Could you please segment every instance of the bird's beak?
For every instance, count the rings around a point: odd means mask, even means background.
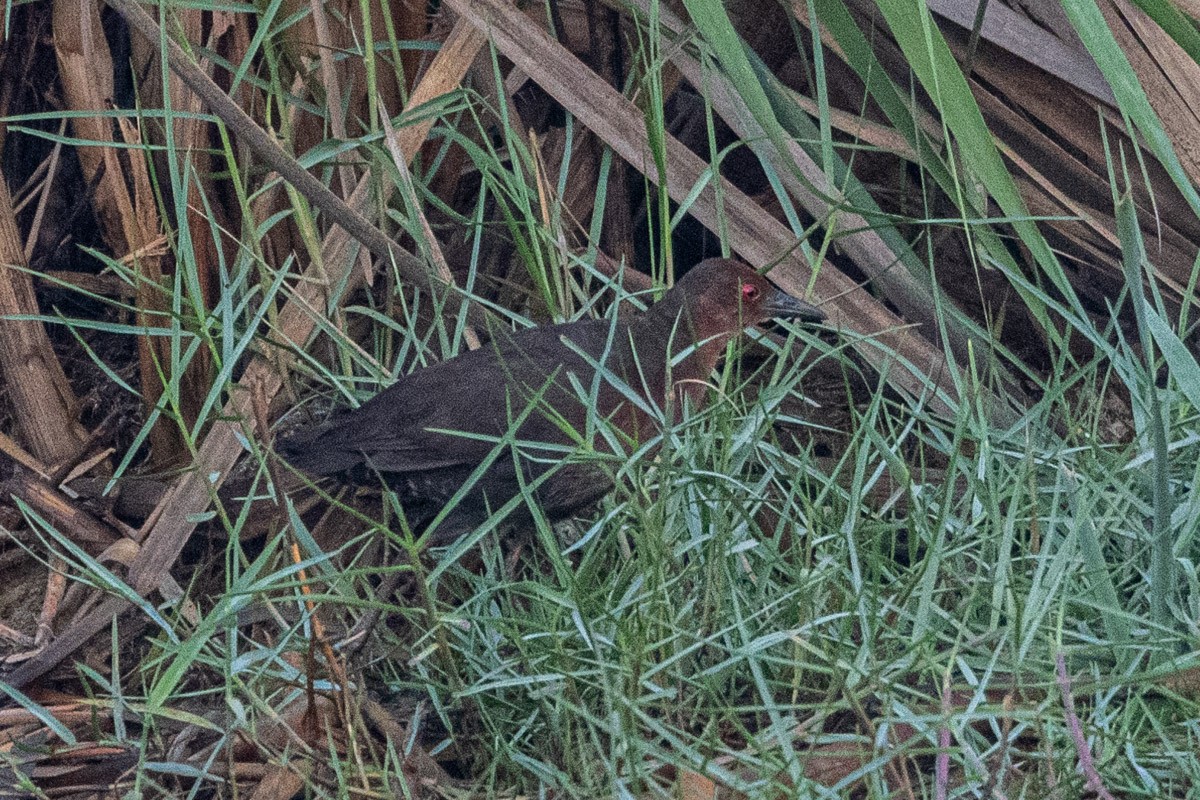
[[[790,319],[795,319],[805,322],[820,322],[826,318],[826,314],[816,307],[808,303],[795,298],[780,289],[775,288],[764,304],[763,309],[769,316]]]

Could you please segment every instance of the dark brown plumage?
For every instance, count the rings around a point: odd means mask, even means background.
[[[660,409],[685,397],[696,407],[703,403],[708,379],[729,340],[750,326],[779,316],[814,321],[824,317],[817,309],[789,296],[741,262],[713,258],[694,267],[650,309],[616,321],[599,319],[500,333],[478,349],[405,376],[359,408],[281,441],[277,450],[292,465],[314,476],[338,475],[355,483],[385,482],[398,493],[411,523],[421,528],[442,509],[490,456],[494,459],[431,534],[435,543],[449,543],[486,520],[492,513],[540,479],[535,498],[550,521],[561,519],[601,498],[612,488],[611,476],[602,461],[566,458],[581,445],[602,453],[625,452],[659,432]],[[517,450],[496,445],[507,434]]]

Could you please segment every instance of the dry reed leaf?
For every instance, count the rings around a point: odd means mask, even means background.
[[[1188,667],[1169,674],[1159,679],[1162,685],[1168,689],[1194,701],[1200,698],[1200,668],[1194,667]]]
[[[137,74],[146,76],[139,86],[139,99],[144,107],[164,108],[168,105],[177,115],[173,122],[174,146],[181,160],[180,169],[188,188],[185,206],[188,210],[187,219],[175,221],[189,228],[197,282],[206,307],[211,307],[219,290],[218,253],[210,228],[212,213],[221,211],[215,204],[205,209],[202,197],[213,197],[210,123],[202,117],[203,105],[199,97],[178,78],[170,77],[164,92],[160,79],[163,73],[158,43],[150,43],[139,37],[131,37],[130,46]],[[189,42],[195,42],[211,50],[215,40],[230,24],[228,12],[209,15],[212,23],[206,26],[206,11],[177,5],[170,10],[169,16]],[[145,203],[146,212],[138,211],[144,234],[152,238],[159,228],[154,199],[145,165],[130,164],[133,169],[135,202]],[[215,67],[205,58],[199,66],[211,75]],[[124,120],[122,127],[128,141],[132,126]],[[156,144],[162,144],[161,135],[143,137]],[[165,158],[159,157],[160,170],[166,166]]]
[[[133,772],[140,758],[133,747],[110,746],[96,742],[82,742],[69,746],[60,746],[41,752],[35,747],[21,748],[0,774],[0,796],[13,797],[26,795],[12,792],[20,785],[14,781],[16,771],[26,776],[39,790],[42,797],[117,796],[120,792],[117,786],[133,779]]]
[[[1115,99],[1110,87],[1092,58],[1081,45],[1065,42],[1016,11],[1001,3],[988,3],[980,32],[981,38],[1040,69],[1101,102],[1115,107]],[[968,30],[972,29],[979,4],[976,0],[927,0],[931,10]]]
[[[53,146],[50,157],[42,163],[31,177],[30,181],[42,179],[37,177],[44,169],[44,176],[38,196],[38,203],[24,248],[25,262],[29,263],[34,257],[34,251],[43,230],[42,226],[50,202],[55,197],[52,193],[55,178],[58,174],[61,163],[61,156],[64,145],[60,140]],[[68,121],[64,118],[60,122],[57,135],[62,136],[66,133]],[[17,207],[13,211],[19,215],[21,208]]]
[[[54,0],[52,8],[54,43],[67,110],[81,112],[96,112],[98,116],[77,116],[70,121],[76,138],[95,142],[97,146],[79,147],[76,152],[86,185],[96,185],[93,204],[102,235],[112,253],[121,254],[140,245],[132,228],[133,208],[123,183],[123,170],[113,148],[101,146],[114,140],[111,118],[99,115],[111,109],[114,93],[112,57],[105,38],[97,4],[86,0]]]
[[[554,198],[554,192],[564,161],[568,158],[566,133],[563,129],[553,128],[535,139],[538,146],[537,158],[540,165],[539,176],[539,193],[547,197],[549,203],[558,202],[565,222],[579,237],[572,237],[571,246],[582,246],[587,232],[586,223],[595,205],[595,188],[599,179],[600,153],[603,144],[586,132],[576,136],[567,164],[568,174],[563,183],[564,190],[561,197]],[[619,204],[617,197],[609,197],[608,204]],[[569,258],[564,252],[561,263],[568,264]]]
[[[43,598],[42,608],[38,617],[34,639],[35,646],[42,646],[53,634],[53,626],[62,600],[66,590],[66,573],[67,565],[61,557],[53,556],[50,560],[48,571],[47,588]]]
[[[1067,269],[1089,276],[1077,283],[1077,290],[1100,307],[1118,294],[1123,284],[1114,221],[1109,211],[1111,197],[1101,125],[1105,125],[1110,148],[1130,152],[1132,145],[1119,120],[1106,104],[1087,93],[1088,80],[1076,80],[1083,90],[1049,74],[1031,63],[1039,61],[1029,53],[1030,61],[1010,58],[1008,53],[986,48],[975,54],[972,87],[999,149],[1008,159],[1018,186],[1031,213],[1038,216],[1057,217],[1077,215],[1080,219],[1047,219],[1040,225],[1061,235],[1055,241]],[[1153,259],[1168,301],[1178,304],[1190,277],[1200,226],[1164,169],[1152,159],[1146,162],[1147,183],[1136,179],[1130,188],[1140,211],[1139,217],[1147,242],[1153,242]],[[894,80],[907,81],[909,67],[888,38],[876,39],[876,50]],[[1064,18],[1057,34],[1043,32],[1041,36],[1057,36],[1062,52],[1087,57]],[[953,25],[945,27],[946,40],[961,61],[966,55],[966,35]],[[939,273],[973,275],[974,267],[943,259]],[[855,3],[868,20],[880,23],[874,5]],[[1014,30],[1024,30],[1032,21],[1012,22],[1006,9],[1005,18]],[[856,108],[863,102],[860,94],[850,101]]]
[[[459,87],[465,75],[486,42],[486,36],[475,27],[459,19],[454,25],[436,56],[420,80],[405,107],[409,109],[417,108]],[[396,145],[409,162],[413,159],[428,136],[435,120],[431,118],[400,129],[396,133]]]
[[[890,126],[864,119],[860,113],[853,113],[837,108],[829,108],[829,120],[832,128],[866,144],[914,163],[918,160],[918,155],[905,138]],[[791,96],[796,105],[811,116],[818,117],[820,113],[817,103],[810,98],[793,92]]]
[[[393,29],[398,40],[421,40],[427,28],[424,4],[413,0],[399,0],[363,5],[349,0],[315,3],[304,0],[287,0],[281,4],[280,15],[296,19],[276,36],[293,74],[306,88],[299,94],[311,96],[326,112],[328,119],[309,117],[297,125],[295,144],[299,153],[325,140],[323,126],[327,120],[335,136],[343,137],[338,130],[352,137],[368,133],[371,99],[393,116],[401,107],[403,96],[414,82],[421,56],[420,50],[406,49],[400,52],[400,66],[389,63],[390,52],[376,52],[375,85],[368,82],[365,59],[340,57],[345,53],[361,50],[366,27],[361,12],[366,7],[370,12],[370,27],[378,44],[389,29]],[[341,186],[342,193],[348,193],[354,182],[350,181]],[[397,72],[403,72],[405,85],[401,85]],[[367,93],[369,87],[376,95],[369,99]],[[357,127],[354,121],[364,121],[364,127]]]
[[[324,751],[331,741],[344,753],[346,744],[344,732],[340,728],[335,702],[320,694],[312,696],[312,704],[303,696],[297,697],[281,708],[272,710],[271,716],[260,721],[254,731],[253,737],[239,733],[233,748],[234,760],[247,760],[267,754],[282,753],[300,744],[318,751]]]
[[[42,478],[48,478],[49,468],[33,456],[7,434],[0,432],[0,453]]]
[[[103,115],[114,107],[113,65],[96,4],[77,0],[56,0],[53,6],[55,46],[68,109],[93,112],[97,115],[72,118],[72,126],[77,137],[96,142],[98,146],[76,148],[86,183],[97,182],[93,206],[104,238],[114,256],[143,251],[160,236],[157,205],[144,164],[139,163],[138,150],[132,150],[123,160],[116,149],[102,144],[115,141],[113,119]],[[163,312],[170,304],[158,289],[163,277],[160,258],[153,257],[135,262],[140,276],[138,291],[139,323],[149,327],[163,324],[164,318],[155,312]],[[163,391],[159,371],[169,372],[170,358],[165,339],[143,336],[139,341],[139,360],[143,400],[149,408],[156,404]],[[159,467],[175,462],[187,452],[179,432],[165,419],[152,432],[153,455]],[[193,418],[205,393],[186,386],[181,393]],[[201,357],[196,364],[200,373],[190,381],[207,386],[208,372]],[[177,129],[186,135],[200,123],[181,118]],[[135,130],[126,120],[121,124],[126,139],[137,138]],[[186,96],[176,98],[184,110],[192,110]],[[213,268],[200,270],[201,282],[209,282],[205,274]],[[206,229],[197,247],[211,239]]]
[[[118,126],[124,142],[134,148],[129,159],[128,186],[132,187],[133,218],[126,226],[127,231],[136,231],[134,240],[129,243],[133,251],[140,254],[132,262],[137,278],[135,289],[136,318],[139,325],[149,328],[167,326],[172,300],[165,290],[166,282],[162,263],[166,253],[164,249],[152,247],[152,243],[163,238],[157,212],[157,201],[151,184],[148,167],[136,147],[141,144],[141,132],[126,119],[119,119]],[[140,336],[138,340],[139,373],[143,402],[148,410],[158,403],[164,391],[160,373],[170,376],[171,352],[169,339],[161,336]],[[188,451],[177,426],[163,417],[150,433],[152,463],[156,469],[165,469],[174,464]],[[207,380],[207,369],[199,376],[195,376],[196,367],[192,366],[192,384],[181,387],[180,398],[188,404],[185,413],[189,424],[195,421],[199,404],[207,391],[196,389],[196,380]]]
[[[1200,184],[1200,66],[1164,31],[1141,9],[1126,0],[1109,0],[1098,3],[1112,32],[1127,57],[1146,96],[1164,128],[1184,169],[1193,185]]]
[[[43,704],[41,710],[68,728],[74,725],[86,725],[96,720],[96,711],[88,702],[82,700],[62,702],[51,704]],[[38,717],[25,708],[0,708],[0,729],[6,730],[12,726],[33,724],[40,727],[41,723]],[[6,743],[13,740],[0,732],[0,742]]]
[[[1079,214],[1080,221],[1050,221],[1044,223],[1079,243],[1085,254],[1107,244],[1113,248],[1103,260],[1114,266],[1120,249],[1111,210],[1111,194],[1101,133],[1100,106],[1029,66],[982,58],[976,61],[976,72],[986,80],[971,85],[1000,149],[1028,180],[1019,182],[1023,195],[1035,215]],[[1154,265],[1167,286],[1184,286],[1189,279],[1200,227],[1176,188],[1160,165],[1150,159],[1147,163],[1150,188],[1138,179],[1130,188],[1139,209],[1139,217],[1147,242],[1153,242]],[[1130,141],[1121,128],[1107,131],[1111,147],[1129,152]],[[1060,207],[1053,210],[1038,194],[1050,195]],[[1115,265],[1114,279],[1123,283],[1120,265]],[[1174,290],[1176,302],[1182,299],[1179,289]]]
[[[826,786],[836,785],[871,761],[873,755],[869,747],[857,747],[851,742],[819,745],[806,750],[804,754],[804,774],[809,779]]]
[[[0,370],[13,403],[15,421],[21,437],[37,460],[52,467],[76,456],[85,439],[85,433],[76,420],[78,404],[41,322],[8,318],[13,316],[38,314],[39,310],[30,274],[25,269],[24,250],[14,217],[7,182],[0,178],[0,265],[0,350]]]
[[[364,719],[377,729],[395,752],[403,756],[402,776],[408,783],[409,789],[416,787],[426,790],[439,787],[445,790],[455,788],[468,789],[470,784],[451,777],[441,766],[418,742],[414,741],[407,726],[398,720],[390,710],[369,697],[363,697],[360,705]]]
[[[1200,20],[1200,0],[1174,0],[1174,5],[1183,13],[1189,16],[1194,20]]]
[[[295,763],[284,765],[269,765],[266,772],[252,793],[248,794],[249,800],[290,800],[304,789],[307,777],[298,772]],[[300,764],[306,763],[301,760]]]
[[[684,770],[677,778],[675,786],[675,793],[678,800],[718,800],[718,786],[713,780],[702,774],[691,770]]]

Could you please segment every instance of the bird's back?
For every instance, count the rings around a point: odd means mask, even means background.
[[[359,408],[279,443],[278,450],[294,466],[316,476],[363,471],[409,476],[407,480],[421,482],[420,476],[474,468],[495,448],[495,439],[508,433],[515,419],[526,417],[516,432],[518,440],[568,447],[586,425],[587,401],[572,384],[571,375],[586,394],[596,372],[594,364],[604,361],[607,369],[620,370],[629,350],[626,324],[607,320],[590,320],[501,334],[478,349],[404,376]],[[597,411],[609,414],[618,402],[619,391],[604,380]]]

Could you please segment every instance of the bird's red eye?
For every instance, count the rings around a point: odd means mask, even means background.
[[[743,299],[747,301],[753,301],[757,299],[760,293],[759,289],[755,286],[751,284],[743,284],[741,288]]]

